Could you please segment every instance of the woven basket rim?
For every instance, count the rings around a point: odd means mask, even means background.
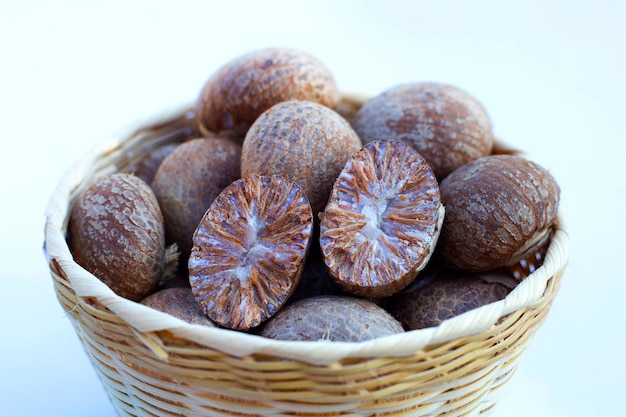
[[[118,135],[118,137],[100,142],[71,167],[61,179],[48,203],[45,214],[44,249],[48,262],[54,261],[64,273],[79,299],[94,299],[119,317],[140,334],[148,335],[167,330],[174,336],[239,357],[259,354],[282,357],[314,364],[328,364],[349,358],[408,356],[428,346],[449,342],[455,339],[487,331],[504,316],[539,302],[544,295],[549,280],[565,268],[569,254],[569,240],[560,206],[554,233],[542,266],[526,278],[502,300],[472,310],[444,321],[439,326],[400,333],[363,342],[297,341],[281,341],[226,329],[190,324],[167,314],[119,296],[97,278],[74,261],[65,237],[72,198],[84,179],[95,174],[101,175],[115,171],[115,167],[102,163],[101,158],[124,151],[126,135]],[[182,114],[189,106],[181,106],[151,118],[157,120]],[[166,355],[149,337],[143,341],[158,356]],[[146,125],[145,118],[128,131]]]

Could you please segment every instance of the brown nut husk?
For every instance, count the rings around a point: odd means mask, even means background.
[[[203,217],[193,237],[193,247],[189,262],[189,278],[193,294],[205,313],[215,322],[230,329],[247,330],[257,326],[276,313],[287,301],[298,283],[309,247],[313,221],[310,205],[306,196],[297,184],[279,176],[250,175],[234,182],[225,189],[214,201]]]
[[[406,287],[426,265],[434,250],[444,217],[444,211],[436,178],[431,168],[417,151],[402,142],[382,140],[368,143],[351,157],[335,182],[329,201],[321,217],[320,230],[320,244],[327,268],[337,284],[349,293],[372,298],[386,297]]]
[[[438,253],[443,264],[447,267],[465,271],[479,272],[517,263],[534,250],[537,245],[544,245],[549,237],[551,227],[556,219],[559,205],[560,189],[553,176],[544,168],[522,156],[512,155],[493,155],[476,160],[458,169],[440,183],[442,200],[446,208],[446,218],[439,241]]]
[[[242,146],[242,177],[252,174],[273,175],[280,175],[299,184],[305,192],[315,215],[323,210],[335,180],[349,157],[363,145],[348,122],[335,111],[316,103],[298,100],[290,100],[276,105],[265,112],[256,120],[247,133]]]
[[[391,297],[386,304],[386,308],[404,327],[406,331],[411,330],[437,326],[443,321],[484,305],[503,299],[510,291],[509,287],[498,282],[488,282],[477,275],[448,270],[438,270],[433,276],[429,276],[426,282],[422,283],[418,281],[401,292]]]
[[[385,310],[372,301],[349,296],[323,295],[299,300],[285,307],[265,324],[261,330],[260,335],[264,337],[281,340],[302,341],[313,341],[324,340],[340,342],[359,342],[403,332],[403,326]]]
[[[208,131],[217,132],[228,130],[244,133],[259,115],[277,103],[293,99],[312,101],[332,108],[340,101],[340,95],[332,74],[318,59],[302,51],[286,48],[268,48],[253,51],[232,60],[222,67],[205,84],[196,103],[196,124],[199,131],[204,132]]]
[[[169,155],[161,163],[152,183],[152,187],[160,205],[164,217],[167,243],[178,243],[182,256],[185,260],[191,251],[193,234],[200,220],[212,202],[227,186],[240,177],[241,146],[227,139],[211,138],[196,138],[181,144]]]
[[[389,89],[365,102],[351,122],[364,144],[373,140],[388,139],[403,141],[417,150],[431,166],[439,181],[457,168],[471,161],[490,154],[493,146],[493,135],[490,121],[486,110],[473,96],[454,86],[438,83],[414,83],[400,85]]]
[[[206,316],[198,304],[189,287],[172,287],[162,289],[148,296],[140,301],[141,304],[171,315],[192,324],[198,324],[210,327],[216,327],[214,323]]]
[[[115,293],[130,300],[137,301],[151,293],[161,281],[166,264],[166,254],[163,218],[158,202],[151,188],[141,179],[130,174],[118,173],[99,177],[79,195],[71,210],[69,226],[69,245],[76,262],[109,286]]]

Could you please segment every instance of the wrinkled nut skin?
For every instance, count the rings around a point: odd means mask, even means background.
[[[386,139],[399,140],[412,146],[429,162],[439,181],[457,168],[476,159],[490,154],[493,146],[493,135],[490,120],[484,107],[473,97],[466,92],[453,86],[437,83],[415,83],[396,86],[366,101],[351,121],[364,144],[373,140]]]
[[[334,111],[317,103],[297,100],[292,100],[277,104],[265,112],[256,120],[247,133],[242,146],[242,177],[252,174],[273,175],[280,175],[300,185],[306,193],[315,215],[323,210],[335,180],[349,157],[362,146],[361,141],[347,121]]]
[[[438,246],[438,253],[442,263],[447,267],[459,270],[479,272],[517,263],[531,251],[536,244],[544,244],[557,215],[559,205],[560,189],[553,176],[544,168],[522,156],[508,155],[493,155],[476,160],[458,169],[440,183],[442,200],[446,208],[446,216]]]
[[[162,312],[167,313],[191,324],[198,324],[210,327],[216,327],[214,323],[206,316],[197,303],[190,288],[188,287],[174,287],[162,289],[148,296],[140,301],[140,303],[147,306]]]
[[[168,243],[177,243],[183,258],[188,257],[191,250],[193,234],[201,218],[217,195],[231,183],[240,177],[241,146],[227,139],[209,138],[196,138],[180,144],[173,152],[164,159],[159,168],[152,183],[152,187],[161,207],[165,221],[166,239]]]
[[[218,132],[229,130],[244,133],[260,114],[279,102],[295,99],[315,102],[332,108],[340,101],[340,94],[330,71],[318,60],[310,55],[300,51],[286,48],[269,48],[251,52],[232,60],[220,69],[205,83],[196,104],[196,126],[202,132],[209,131]]]
[[[312,212],[306,195],[297,184],[279,176],[252,175],[233,182],[216,198],[201,220],[193,237],[193,249],[188,263],[189,279],[194,296],[204,311],[213,321],[226,328],[245,331],[260,325],[285,305],[299,281],[309,249],[313,222]]]
[[[370,298],[386,297],[406,287],[427,264],[434,251],[441,229],[445,213],[437,181],[433,171],[421,155],[408,145],[398,141],[382,140],[368,143],[348,160],[335,183],[320,222],[320,247],[328,270],[337,284],[349,293]]]
[[[118,173],[99,177],[79,195],[71,210],[69,226],[69,243],[75,261],[106,284],[117,294],[130,300],[137,301],[143,298],[153,291],[160,282],[165,266],[165,245],[163,217],[154,193],[144,181],[130,174]]]
[[[260,335],[264,337],[281,340],[298,341],[313,341],[324,340],[340,342],[360,342],[385,336],[404,332],[402,325],[385,310],[372,301],[349,296],[323,295],[299,300],[285,307],[265,324],[261,330]]]
[[[407,331],[437,326],[443,321],[487,304],[498,301],[506,297],[510,291],[509,287],[497,282],[488,282],[470,273],[463,273],[452,271],[444,271],[423,285],[416,281],[416,285],[412,285],[403,291],[391,297],[386,305],[386,309],[402,324]]]

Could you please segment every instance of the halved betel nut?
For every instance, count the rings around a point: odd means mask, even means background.
[[[233,182],[215,199],[203,217],[194,234],[192,252],[188,262],[190,283],[194,295],[206,314],[215,322],[230,329],[247,330],[257,326],[273,315],[285,304],[297,285],[304,266],[312,232],[313,218],[311,208],[305,194],[297,184],[279,176],[252,175]]]
[[[335,182],[329,201],[321,217],[320,232],[320,244],[325,263],[331,275],[344,290],[362,296],[376,298],[388,296],[407,286],[427,264],[437,242],[444,216],[437,180],[431,168],[421,155],[411,147],[399,141],[380,140],[368,143],[351,157]]]

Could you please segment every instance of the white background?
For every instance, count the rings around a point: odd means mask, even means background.
[[[580,1],[399,1],[231,2],[185,1],[0,1],[0,223],[0,411],[5,416],[113,417],[114,411],[55,297],[42,250],[45,207],[60,177],[89,149],[142,117],[194,100],[205,80],[223,63],[247,51],[268,46],[290,46],[312,53],[331,68],[341,89],[374,94],[402,82],[437,81],[458,85],[477,97],[488,109],[497,135],[525,151],[559,180],[571,242],[570,262],[548,320],[531,342],[494,416],[612,416],[624,414],[623,390],[625,330],[626,273],[624,255],[626,191],[626,23],[623,3],[608,0]]]

